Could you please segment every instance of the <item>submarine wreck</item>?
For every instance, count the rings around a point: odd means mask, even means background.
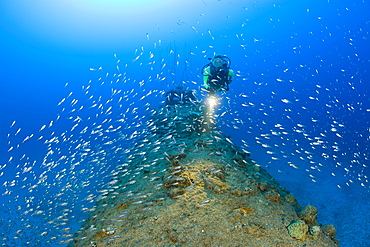
[[[250,158],[249,153],[235,145],[217,126],[213,114],[213,106],[210,102],[202,103],[191,98],[178,100],[172,98],[163,105],[152,111],[144,132],[127,156],[126,163],[119,165],[106,191],[99,199],[89,215],[68,246],[195,246],[248,246],[252,247],[271,246],[329,246],[339,246],[335,235],[336,229],[332,224],[322,225],[317,221],[317,209],[310,205],[301,207],[293,195]]]

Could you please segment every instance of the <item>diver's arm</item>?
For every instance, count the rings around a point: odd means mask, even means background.
[[[234,71],[230,69],[229,68],[228,77],[228,84],[231,83],[235,75]]]
[[[232,81],[234,77],[234,75],[235,75],[233,70],[229,69],[228,73],[228,77],[226,83],[224,87],[224,90],[229,91],[229,85]]]
[[[203,76],[203,80],[204,86],[207,90],[209,86],[208,84],[208,80],[210,73],[210,69],[208,66],[204,71]]]

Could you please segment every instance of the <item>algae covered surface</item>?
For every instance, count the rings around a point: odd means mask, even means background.
[[[328,234],[320,230],[321,226],[316,220],[317,211],[308,206],[303,209],[292,194],[280,185],[262,168],[251,159],[248,152],[239,148],[217,128],[212,109],[198,102],[164,106],[153,111],[142,138],[133,147],[126,163],[118,166],[117,171],[81,229],[77,232],[70,246],[307,246],[337,246],[338,242],[333,234]],[[307,230],[299,233],[293,222],[300,222],[300,227]]]

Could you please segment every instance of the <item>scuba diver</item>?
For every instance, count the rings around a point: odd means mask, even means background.
[[[165,97],[166,99],[165,105],[169,105],[182,104],[190,103],[197,100],[195,96],[195,91],[193,90],[186,90],[180,85],[178,86],[176,86],[176,88],[171,90],[167,92]]]
[[[208,58],[212,61],[205,65],[202,69],[203,80],[205,89],[209,92],[210,95],[214,95],[214,93],[222,90],[229,91],[229,84],[231,83],[234,76],[234,71],[230,69],[231,61],[227,56],[216,54],[212,59]]]

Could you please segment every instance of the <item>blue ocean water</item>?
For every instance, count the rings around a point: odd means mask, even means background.
[[[78,1],[53,2],[38,0],[32,2],[4,0],[0,4],[1,63],[0,72],[0,185],[0,230],[0,243],[5,246],[60,246],[71,240],[73,234],[105,188],[116,168],[134,151],[129,149],[145,130],[145,121],[150,112],[164,102],[164,92],[180,84],[197,91],[197,97],[202,101],[207,97],[202,90],[201,69],[215,53],[226,54],[231,60],[236,76],[228,92],[219,93],[218,125],[233,141],[251,153],[251,157],[297,197],[302,206],[309,204],[318,207],[320,224],[335,224],[341,246],[367,246],[370,228],[367,213],[370,209],[369,186],[369,140],[370,136],[369,69],[369,1],[257,1],[253,2],[213,0],[171,1]]]

